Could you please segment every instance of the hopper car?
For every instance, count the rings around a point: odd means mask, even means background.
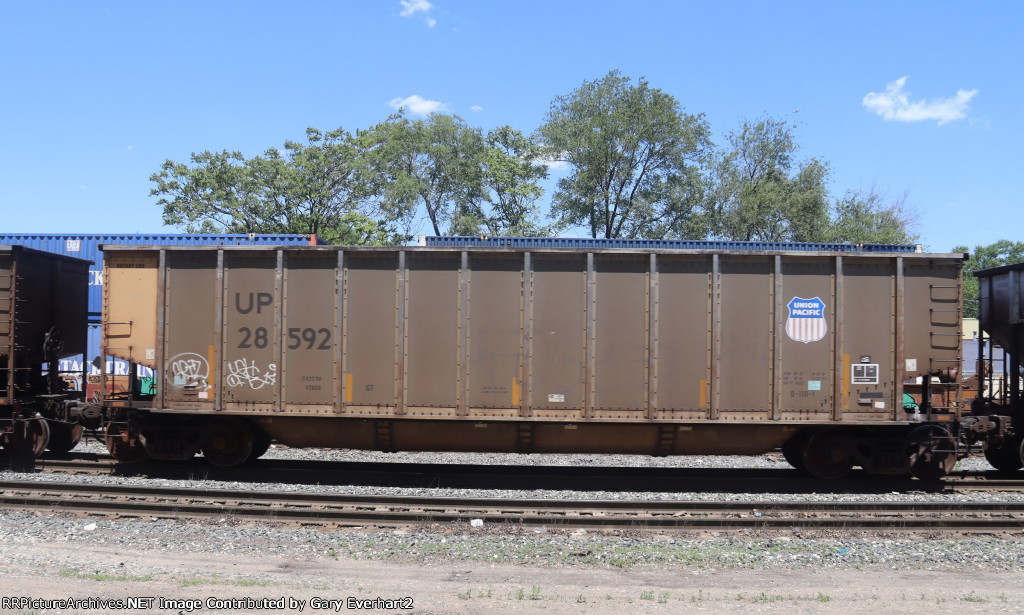
[[[1022,394],[1022,378],[1021,351],[1024,347],[1024,262],[975,272],[979,285],[979,322],[980,330],[977,374],[979,379],[978,395],[972,403],[973,413],[1009,417],[1012,428],[993,434],[986,444],[984,451],[986,459],[997,469],[1007,472],[1017,471],[1024,466],[1022,443],[1024,439],[1024,398]],[[995,345],[1007,351],[997,360],[992,352]]]
[[[84,425],[76,418],[71,418],[66,411],[67,403],[81,401],[81,394],[72,391],[57,370],[60,358],[81,354],[85,351],[89,268],[90,262],[21,246],[0,245],[0,445],[15,455],[36,456],[48,446],[53,450],[65,452],[75,446],[81,437]]]
[[[66,396],[39,410],[36,420],[99,429],[112,456],[122,462],[189,459],[200,453],[214,465],[233,466],[259,457],[273,440],[292,446],[380,450],[549,453],[700,454],[760,454],[780,447],[791,465],[819,478],[839,478],[858,465],[869,473],[939,478],[974,449],[1006,468],[1020,462],[1020,409],[981,393],[974,403],[963,402],[960,379],[963,254],[821,249],[674,249],[463,245],[454,247],[105,246],[103,353],[155,371],[155,391],[133,382],[89,401]],[[45,438],[26,436],[35,451]]]

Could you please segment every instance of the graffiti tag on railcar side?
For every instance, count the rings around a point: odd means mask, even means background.
[[[209,371],[209,366],[205,357],[195,353],[181,353],[172,357],[169,362],[170,370],[172,377],[172,386],[185,388],[208,389]]]
[[[226,384],[230,387],[247,387],[257,391],[265,386],[270,386],[276,383],[276,364],[270,363],[265,371],[260,368],[257,363],[245,358],[226,362],[227,371]]]

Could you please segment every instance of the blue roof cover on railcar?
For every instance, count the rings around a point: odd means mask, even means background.
[[[672,240],[529,237],[420,236],[420,245],[431,247],[493,247],[516,248],[565,248],[588,249],[594,248],[692,250],[747,251],[799,251],[822,252],[914,253],[923,251],[920,245],[791,242],[710,240]]]

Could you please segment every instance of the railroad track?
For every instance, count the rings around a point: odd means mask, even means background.
[[[296,492],[170,488],[24,481],[4,481],[0,483],[0,506],[10,509],[49,510],[67,513],[113,516],[119,518],[156,518],[192,521],[213,518],[280,524],[291,527],[389,527],[428,524],[470,523],[477,518],[487,524],[513,524],[525,527],[559,527],[567,529],[677,531],[712,530],[865,530],[975,533],[1018,532],[1024,529],[1024,503],[962,502],[757,502],[614,500],[578,500],[329,495]]]
[[[233,468],[216,468],[200,462],[165,464],[119,464],[104,455],[86,454],[74,459],[38,459],[32,469],[36,471],[77,475],[110,475],[181,479],[207,478],[219,480],[305,484],[375,484],[379,486],[418,486],[476,488],[517,487],[587,490],[596,484],[598,490],[649,491],[722,491],[768,493],[808,493],[840,490],[868,493],[883,493],[913,491],[1018,491],[1024,489],[1024,472],[1015,477],[991,471],[958,471],[933,484],[902,477],[853,476],[837,481],[824,481],[798,475],[791,470],[753,469],[698,469],[594,467],[590,468],[551,466],[488,466],[392,463],[261,460],[258,465]]]

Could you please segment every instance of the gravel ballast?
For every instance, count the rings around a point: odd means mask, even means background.
[[[617,613],[640,607],[653,612],[680,612],[681,606],[709,612],[766,612],[774,609],[803,612],[927,612],[955,601],[958,612],[1020,612],[1024,597],[1016,581],[1024,570],[1024,545],[1019,534],[955,539],[882,532],[870,535],[812,534],[797,527],[768,536],[749,533],[662,534],[645,530],[607,534],[548,527],[487,524],[476,529],[465,523],[408,529],[324,531],[241,524],[230,517],[211,521],[123,519],[0,511],[0,552],[8,579],[20,579],[11,587],[30,588],[18,595],[98,591],[118,595],[145,590],[171,596],[305,594],[331,591],[338,595],[385,595],[389,587],[416,594],[417,608],[384,612],[449,613],[546,612]],[[631,467],[789,467],[775,456],[654,458],[634,456],[388,454],[352,451],[274,449],[265,458],[380,462],[572,465]],[[712,493],[581,492],[552,490],[438,489],[318,485],[245,484],[198,480],[170,480],[107,476],[69,476],[33,473],[31,479],[203,488],[290,490],[325,493],[578,499],[710,500],[724,495]],[[968,500],[1021,501],[1024,497],[1014,492],[977,493],[799,494],[804,500],[964,501]],[[794,499],[792,495],[730,493],[728,499],[759,501]],[[967,460],[963,469],[984,469],[984,460]],[[2,472],[3,480],[27,480],[27,474]],[[94,442],[81,447],[82,452],[103,452]]]

